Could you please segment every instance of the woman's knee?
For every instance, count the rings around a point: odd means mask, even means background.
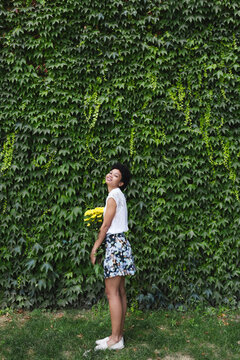
[[[109,289],[106,287],[105,288],[105,293],[108,299],[109,299],[110,293]]]
[[[106,286],[105,289],[105,293],[108,299],[113,297],[120,296],[121,296],[121,293],[120,288],[110,287],[112,286]]]
[[[120,294],[121,297],[126,296],[126,293],[125,286],[121,286],[119,290]]]
[[[120,285],[119,291],[121,296],[122,297],[126,296],[125,284],[124,280],[123,280]]]

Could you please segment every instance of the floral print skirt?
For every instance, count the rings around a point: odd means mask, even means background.
[[[135,275],[136,269],[134,263],[134,259],[132,253],[131,247],[129,242],[126,238],[124,233],[119,233],[117,234],[107,234],[105,238],[105,246],[106,252],[105,250],[104,267],[104,278],[108,278],[118,276]]]

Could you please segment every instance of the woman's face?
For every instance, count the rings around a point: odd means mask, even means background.
[[[123,182],[121,180],[122,176],[120,171],[117,169],[112,169],[106,176],[106,184],[111,186],[111,188],[117,188],[123,185]]]

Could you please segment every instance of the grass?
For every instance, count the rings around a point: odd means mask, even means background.
[[[0,316],[0,360],[19,360],[23,359],[36,360],[64,360],[97,359],[148,360],[207,360],[221,360],[240,359],[240,311],[228,311],[224,313],[220,310],[209,308],[202,312],[198,311],[182,313],[175,311],[149,311],[143,312],[136,310],[127,314],[125,326],[125,349],[118,351],[108,351],[95,352],[94,348],[96,339],[109,335],[110,321],[108,310],[103,307],[95,307],[91,310],[74,310],[52,311],[35,310],[31,312],[22,311],[5,313]]]

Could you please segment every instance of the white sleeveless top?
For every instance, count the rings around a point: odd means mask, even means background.
[[[116,207],[116,212],[111,224],[107,232],[107,234],[114,234],[128,231],[128,216],[126,200],[124,195],[120,189],[121,188],[115,188],[109,192],[104,209],[103,217],[105,214],[108,199],[112,198],[116,201],[117,209]]]

